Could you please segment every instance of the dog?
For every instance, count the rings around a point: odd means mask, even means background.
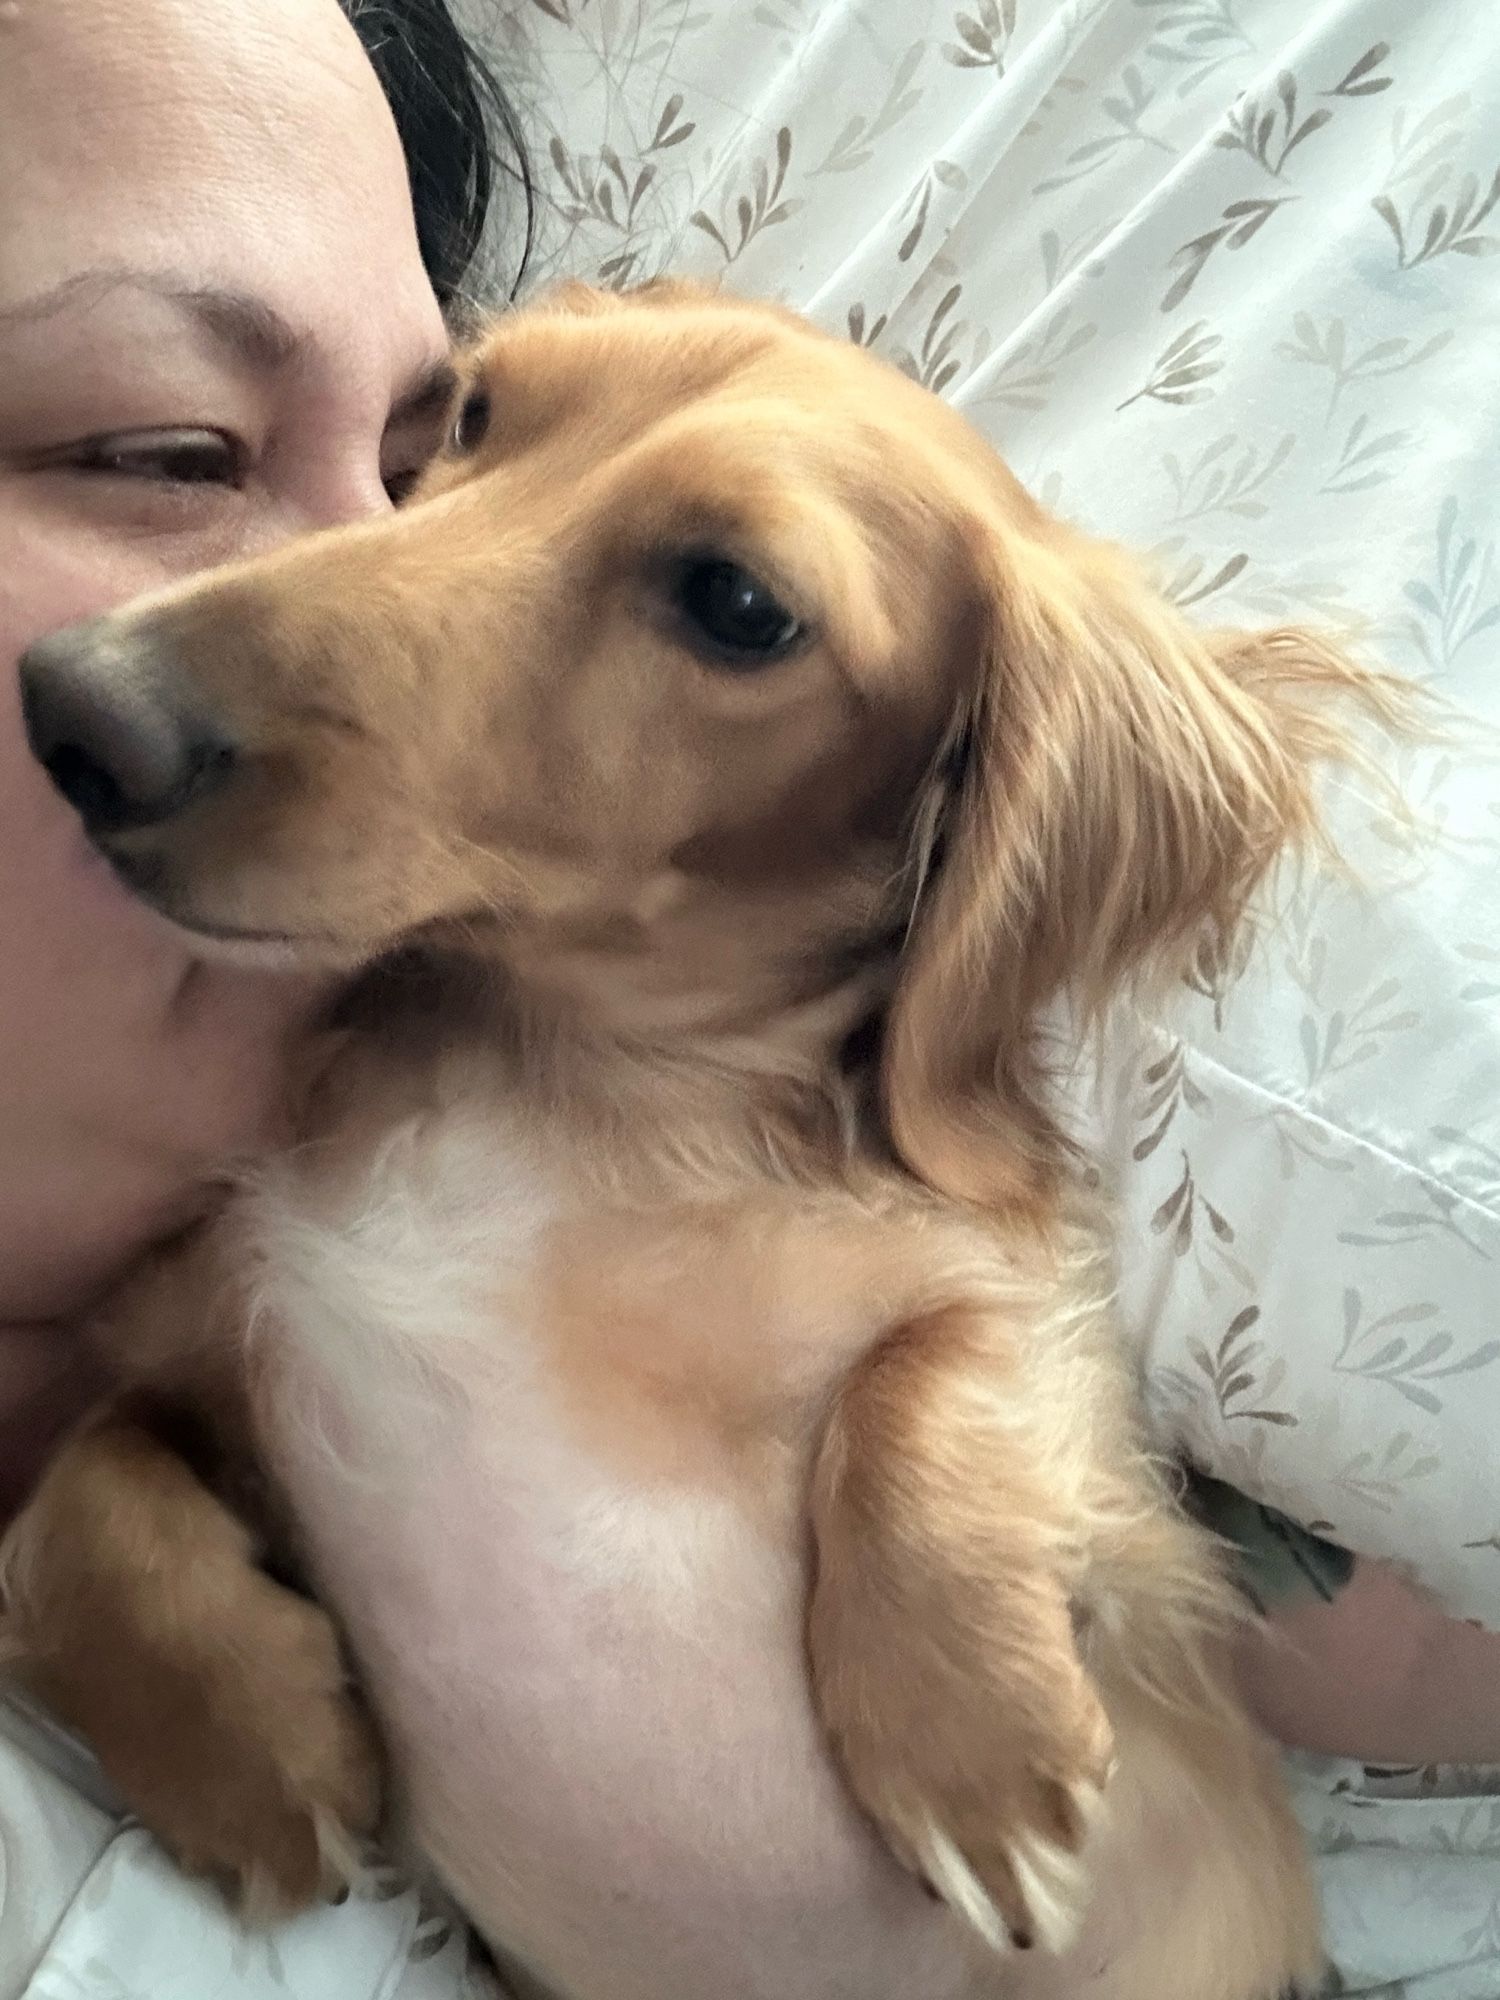
[[[328,1612],[286,1582],[296,1565],[357,1637],[364,1612],[302,1504],[318,1459],[377,1469],[424,1395],[502,1410],[517,1504],[557,1519],[551,1586],[663,1603],[773,1547],[824,1739],[857,1808],[978,1940],[966,1996],[1002,1992],[1002,1955],[1031,1947],[1100,2000],[1267,2000],[1319,1971],[1315,1901],[1274,1758],[1238,1704],[1228,1663],[1238,1604],[1213,1542],[1189,1521],[1148,1440],[1110,1304],[1108,1227],[1051,1109],[1037,1020],[1063,994],[1084,1020],[1176,973],[1207,931],[1234,933],[1274,863],[1317,839],[1316,767],[1343,754],[1346,709],[1382,709],[1381,685],[1310,633],[1194,631],[1124,556],[1048,516],[958,416],[891,368],[781,312],[666,282],[618,297],[571,286],[495,325],[462,364],[448,436],[413,499],[390,519],[320,535],[50,638],[22,663],[30,740],[124,881],[209,954],[358,975],[288,1114],[288,1145],[126,1287],[99,1329],[126,1386],[54,1460],[6,1550],[7,1620],[30,1685],[90,1739],[127,1799],[183,1862],[260,1908],[295,1908],[345,1872],[387,1782]],[[484,1932],[566,1987],[500,1813],[485,1866],[451,1832],[453,1776],[423,1757],[399,1648],[358,1647],[407,1833]],[[1086,1978],[1071,1953],[1102,1871],[1138,1883],[1138,1921]],[[1131,1829],[1172,1822],[1192,1833],[1168,1881]]]

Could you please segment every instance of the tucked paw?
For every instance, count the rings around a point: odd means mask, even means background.
[[[1071,1645],[1066,1616],[1024,1629],[1008,1624],[1002,1642],[987,1643],[977,1626],[941,1620],[925,1629],[870,1629],[826,1601],[827,1582],[815,1596],[813,1622],[814,1683],[823,1720],[852,1790],[897,1856],[994,1949],[1066,1950],[1077,1934],[1089,1896],[1088,1838],[1102,1811],[1115,1754],[1108,1719]]]
[[[135,1741],[117,1729],[111,1732],[110,1772],[141,1819],[186,1870],[214,1880],[246,1915],[258,1920],[288,1914],[346,1887],[358,1865],[360,1843],[375,1828],[380,1802],[380,1759],[373,1731],[347,1680],[334,1627],[322,1610],[248,1570],[237,1579],[230,1601],[217,1608],[217,1623],[171,1659],[131,1665],[130,1672],[168,1675],[171,1699],[164,1704],[160,1685],[150,1699],[152,1713],[172,1717],[171,1732]]]
[[[889,1825],[894,1844],[907,1848],[913,1863],[936,1894],[998,1952],[1033,1948],[1061,1954],[1073,1943],[1082,1921],[1090,1888],[1085,1848],[1088,1834],[1102,1807],[1103,1785],[1084,1778],[1069,1786],[1056,1780],[1034,1779],[1033,1814],[996,1810],[992,1801],[978,1802],[978,1809],[965,1813],[960,1802],[948,1801],[948,1817],[936,1803],[923,1824],[919,1815],[910,1815],[910,1832]]]

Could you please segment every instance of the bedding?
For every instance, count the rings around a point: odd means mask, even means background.
[[[359,1893],[337,1906],[316,1908],[274,1929],[241,1925],[215,1889],[180,1875],[145,1831],[126,1819],[87,1750],[20,1697],[0,1701],[0,2000],[511,2000],[477,1959],[462,1928],[384,1867],[370,1869]]]

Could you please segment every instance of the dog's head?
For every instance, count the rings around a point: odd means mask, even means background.
[[[953,412],[874,359],[774,311],[656,286],[623,301],[575,289],[500,323],[466,362],[447,441],[411,503],[387,521],[321,535],[43,642],[22,667],[33,744],[122,875],[178,925],[206,939],[351,967],[423,934],[501,955],[519,975],[638,1029],[699,1023],[748,1024],[884,955],[894,968],[883,1079],[894,1139],[916,1170],[946,1191],[999,1202],[1031,1199],[1049,1176],[1057,1142],[1040,1104],[1028,1029],[1038,1005],[1069,983],[1093,1001],[1187,946],[1204,924],[1232,922],[1273,856],[1312,825],[1308,765],[1333,739],[1300,692],[1351,678],[1334,655],[1290,634],[1212,641],[1194,633],[1118,556],[1047,517]]]

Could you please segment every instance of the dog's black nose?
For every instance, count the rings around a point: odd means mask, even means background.
[[[32,751],[94,837],[162,823],[229,777],[235,761],[235,746],[173,695],[173,673],[151,643],[102,619],[65,630],[36,644],[23,657],[20,668],[24,721]]]

